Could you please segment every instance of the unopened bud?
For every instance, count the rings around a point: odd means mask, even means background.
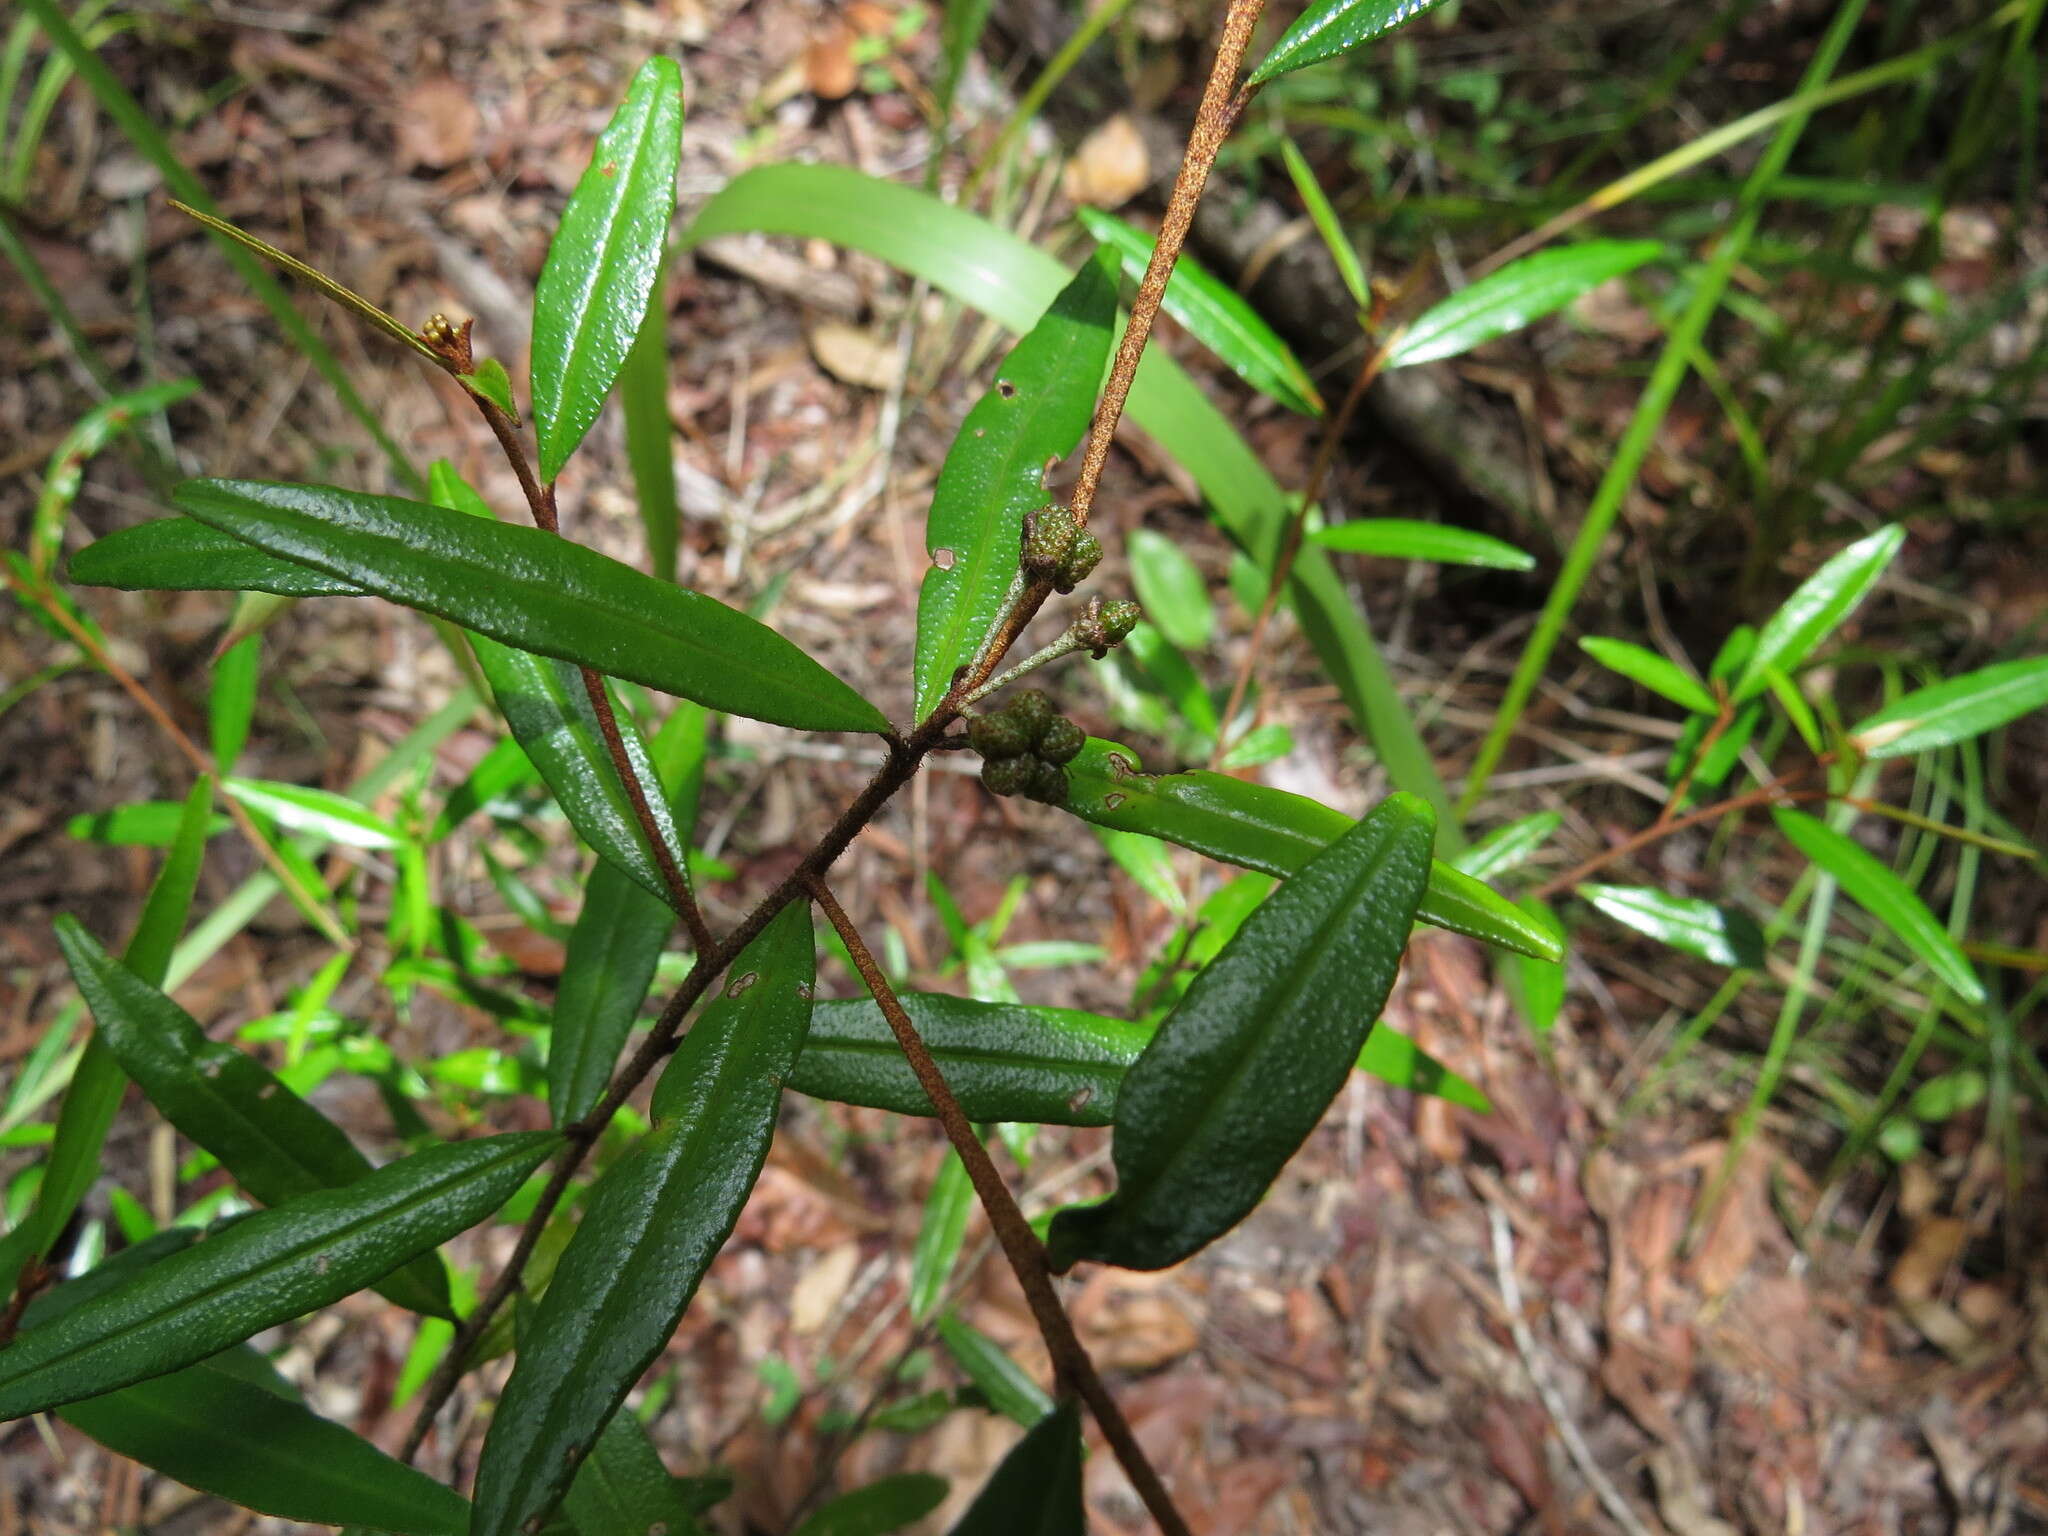
[[[1106,603],[1091,597],[1084,612],[1073,621],[1069,631],[1077,644],[1089,650],[1096,660],[1103,658],[1109,650],[1127,638],[1142,617],[1142,611],[1134,601],[1119,599]]]
[[[1035,579],[1054,579],[1071,556],[1080,531],[1070,512],[1058,506],[1050,506],[1026,515],[1023,525],[1021,564],[1026,575]]]
[[[1086,734],[1072,721],[1062,716],[1052,721],[1041,736],[1035,753],[1041,760],[1057,765],[1063,765],[1079,754],[1086,742]]]
[[[981,776],[982,783],[990,792],[1000,796],[1013,796],[1027,791],[1040,765],[1035,758],[1016,756],[985,761]]]
[[[1071,549],[1053,577],[1054,589],[1061,593],[1069,593],[1096,568],[1103,556],[1103,546],[1094,534],[1084,529],[1076,534]]]
[[[1029,779],[1023,791],[1026,797],[1049,805],[1060,806],[1067,801],[1068,785],[1065,770],[1056,764],[1039,759],[1032,759]]]
[[[986,759],[996,760],[1016,757],[1028,751],[1032,745],[1031,734],[1020,721],[1007,714],[997,713],[974,718],[968,726],[968,743]]]
[[[1004,713],[1022,729],[1030,746],[1036,746],[1046,728],[1057,715],[1048,695],[1041,690],[1027,689],[1019,692],[1007,703]]]

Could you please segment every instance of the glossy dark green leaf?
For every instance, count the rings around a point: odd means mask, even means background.
[[[997,1341],[950,1312],[939,1320],[936,1328],[941,1341],[993,1410],[1029,1428],[1053,1410],[1053,1400]]]
[[[1695,898],[1677,896],[1651,888],[1586,883],[1576,892],[1602,913],[1620,923],[1684,953],[1724,965],[1757,968],[1763,964],[1763,938],[1754,921],[1739,911]]]
[[[468,1503],[444,1485],[387,1455],[355,1433],[223,1366],[239,1351],[105,1395],[77,1401],[59,1410],[59,1417],[114,1451],[196,1489],[279,1519],[323,1525],[357,1524],[408,1536],[467,1536]]]
[[[126,1072],[170,1123],[217,1159],[253,1198],[271,1207],[319,1190],[344,1188],[371,1174],[371,1164],[337,1125],[295,1093],[251,1055],[233,1045],[212,1040],[175,1001],[112,958],[91,935],[69,917],[57,919],[57,941],[98,1025],[99,1034]],[[413,1311],[451,1317],[447,1275],[438,1257],[428,1253],[396,1270],[377,1285],[386,1296]]]
[[[1823,564],[1762,625],[1732,693],[1738,703],[1764,692],[1771,667],[1790,675],[1861,603],[1903,546],[1906,530],[1896,523],[1880,529],[1848,546]]]
[[[1207,646],[1213,629],[1214,613],[1206,582],[1192,560],[1178,544],[1159,531],[1141,526],[1130,531],[1126,544],[1134,590],[1147,618],[1176,646],[1183,650],[1201,650]]]
[[[471,645],[507,724],[581,838],[610,866],[625,874],[641,889],[665,903],[670,899],[667,887],[606,744],[579,666],[517,649],[472,634]],[[615,706],[613,712],[629,760],[644,787],[655,783],[644,743],[628,712]],[[649,810],[677,868],[684,868],[682,848],[664,798],[649,792]]]
[[[396,828],[357,801],[343,795],[306,786],[251,779],[224,779],[223,792],[286,830],[307,833],[341,845],[373,850],[387,850],[398,846],[401,840]]]
[[[1143,775],[1133,752],[1115,743],[1091,737],[1080,754],[1068,764],[1069,794],[1063,809],[1097,826],[1147,834],[1241,866],[1281,876],[1289,876],[1354,824],[1349,817],[1306,797],[1203,770],[1166,775]],[[1511,903],[1441,862],[1435,864],[1416,919],[1539,958],[1559,958],[1553,934],[1531,924]]]
[[[1151,1036],[1142,1025],[1075,1010],[977,1001],[940,994],[911,992],[900,998],[969,1119],[981,1122],[1094,1125],[1110,1124],[1123,1072]],[[789,1079],[789,1087],[811,1096],[923,1116],[933,1112],[878,1006],[869,998],[818,1003],[805,1047]]]
[[[245,1218],[44,1326],[25,1333],[0,1354],[0,1418],[11,1418],[105,1392],[190,1365],[260,1331],[359,1290],[495,1211],[561,1143],[552,1133],[521,1133],[439,1146],[395,1162],[342,1189],[317,1192]]]
[[[797,1527],[792,1536],[884,1536],[919,1521],[942,1503],[950,1486],[945,1478],[926,1473],[901,1473],[886,1477],[833,1499]]]
[[[1004,1457],[953,1530],[951,1536],[1086,1536],[1087,1526],[1082,1483],[1083,1450],[1078,1406],[1071,1398],[1040,1419]]]
[[[423,503],[330,488],[243,481],[186,481],[173,496],[181,508],[208,524],[281,556],[357,583],[390,600],[441,616],[513,647],[574,662],[733,713],[803,729],[885,732],[888,722],[876,708],[777,632],[712,598],[659,580],[570,541],[536,529],[496,523]]]
[[[1968,1003],[1982,1003],[1985,997],[1983,986],[1965,955],[1911,887],[1875,856],[1842,833],[1815,818],[1788,808],[1774,808],[1771,814],[1780,832],[1818,867],[1837,881],[1843,891],[1899,938],[1904,947]]]
[[[209,734],[215,768],[222,774],[232,774],[248,735],[256,697],[262,640],[260,634],[252,634],[234,644],[215,661],[209,697]]]
[[[576,1474],[563,1501],[563,1510],[582,1536],[692,1536],[701,1529],[689,1500],[667,1469],[640,1419],[630,1411],[615,1412]]]
[[[1058,1213],[1049,1239],[1057,1269],[1088,1258],[1138,1269],[1161,1269],[1185,1259],[1244,1219],[1316,1125],[1346,1078],[1390,991],[1430,869],[1435,816],[1418,797],[1396,794],[1309,861],[1259,907],[1196,979],[1127,1075],[1119,1097],[1112,1147],[1118,1186],[1109,1201]]]
[[[660,955],[675,926],[668,904],[651,896],[611,864],[599,864],[587,882],[583,905],[570,936],[553,1014],[548,1057],[549,1098],[557,1125],[578,1120],[598,1103],[651,984]],[[664,812],[672,817],[679,844],[690,841],[706,753],[707,711],[684,702],[671,713],[648,752],[655,771],[643,782],[659,786]]]
[[[1042,479],[1047,465],[1071,452],[1088,425],[1108,357],[1116,310],[1116,282],[1106,257],[1086,261],[1005,359],[991,388],[965,417],[942,466],[927,519],[926,546],[931,560],[919,596],[915,672],[917,717],[923,719],[943,698],[957,669],[969,662],[995,621],[1018,568],[1024,515],[1051,502]]]
[[[611,1415],[669,1338],[710,1262],[729,1235],[767,1154],[780,1097],[810,1023],[815,964],[809,907],[793,902],[735,960],[724,988],[694,1022],[656,1087],[651,1108],[654,1128],[598,1181],[527,1331],[483,1448],[476,1486],[474,1536],[513,1536],[550,1511]]]
[[[1563,814],[1555,810],[1531,814],[1494,830],[1460,853],[1452,863],[1459,872],[1481,880],[1512,872],[1528,862],[1563,824]]]
[[[533,411],[542,480],[553,480],[596,419],[646,313],[659,272],[674,201],[684,110],[683,82],[675,61],[656,55],[641,66],[613,118],[598,139],[590,161],[566,207],[536,286],[531,362]]]
[[[1248,83],[1254,85],[1323,61],[1393,29],[1436,4],[1439,0],[1313,0],[1254,71]]]
[[[289,597],[369,595],[355,583],[277,557],[190,517],[169,517],[142,523],[99,539],[70,557],[67,577],[76,584],[131,590],[205,590],[266,592]]]
[[[2048,655],[1997,664],[1911,692],[1859,722],[1850,732],[1851,740],[1868,758],[1881,759],[1913,754],[1973,738],[2048,705]]]
[[[1183,251],[1173,266],[1161,307],[1250,386],[1291,409],[1311,417],[1323,415],[1324,403],[1309,374],[1278,334],[1261,318],[1243,296],[1202,267],[1195,258]],[[1075,215],[1097,241],[1117,253],[1126,276],[1135,282],[1144,276],[1154,251],[1155,238],[1110,213],[1083,205]]]
[[[824,239],[870,252],[1018,332],[1031,326],[1069,278],[1057,260],[1008,229],[911,187],[832,165],[783,163],[756,168],[735,178],[699,210],[682,243],[689,249],[720,234],[750,231]],[[1224,414],[1164,351],[1148,350],[1134,379],[1127,412],[1134,424],[1154,436],[1194,479],[1215,519],[1243,549],[1267,563],[1274,559],[1292,510],[1281,488]],[[1433,761],[1350,592],[1320,548],[1302,547],[1287,589],[1303,630],[1395,785],[1449,806]],[[1440,833],[1447,848],[1457,845],[1456,829],[1447,820]]]
[[[1535,568],[1534,557],[1502,540],[1481,533],[1422,520],[1375,518],[1354,520],[1325,527],[1311,534],[1317,544],[1336,551],[1388,558],[1523,571]]]
[[[1599,663],[1692,712],[1711,717],[1719,714],[1719,705],[1706,687],[1690,674],[1665,657],[1640,645],[1617,639],[1590,637],[1580,639],[1580,646]]]
[[[102,1148],[128,1082],[112,1049],[95,1033],[81,1053],[59,1110],[49,1158],[33,1205],[20,1223],[0,1241],[0,1289],[11,1290],[25,1261],[47,1254],[100,1174]],[[202,775],[193,785],[181,809],[175,835],[123,957],[124,967],[151,988],[162,983],[187,919],[202,864],[211,821],[212,779]]]
[[[912,1251],[909,1303],[913,1320],[922,1323],[935,1311],[942,1299],[962,1248],[969,1219],[977,1202],[967,1171],[957,1154],[949,1150],[929,1191],[918,1237]]]
[[[1657,241],[1591,241],[1538,252],[1515,261],[1445,298],[1416,319],[1395,342],[1386,367],[1396,368],[1454,357],[1526,325],[1569,304],[1603,282],[1637,268],[1664,253]]]

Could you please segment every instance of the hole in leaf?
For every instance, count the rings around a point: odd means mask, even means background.
[[[725,994],[729,998],[737,998],[753,986],[758,979],[758,973],[748,973],[732,981]]]
[[[1120,793],[1111,793],[1104,796],[1103,802],[1106,809],[1114,810],[1123,804],[1127,797]]]
[[[796,990],[799,998],[807,1001],[813,999],[815,987],[809,983],[801,983]]]
[[[999,379],[996,384],[996,392],[1002,399],[1012,399],[1018,394],[1017,386],[1009,380]]]
[[[1066,1100],[1069,1111],[1078,1112],[1092,1100],[1094,1093],[1092,1086],[1083,1085]]]
[[[933,552],[932,559],[933,565],[941,570],[951,570],[957,562],[957,553],[950,548],[942,548]]]

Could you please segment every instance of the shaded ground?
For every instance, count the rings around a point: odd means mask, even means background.
[[[2014,1208],[1999,1155],[1964,1118],[1914,1164],[1819,1186],[1828,1146],[1788,1100],[1690,1239],[1744,1085],[1718,1053],[1643,1113],[1619,1114],[1662,1048],[1658,1020],[1690,1016],[1712,984],[1591,936],[1566,1015],[1539,1053],[1469,943],[1434,934],[1417,945],[1388,1018],[1487,1090],[1497,1113],[1483,1118],[1356,1079],[1253,1221],[1195,1262],[1162,1276],[1094,1273],[1070,1289],[1080,1327],[1204,1536],[1238,1532],[1772,1531],[1997,1532],[2048,1527],[2048,1292],[2039,1209]],[[490,3],[422,10],[376,0],[296,17],[155,18],[108,53],[231,217],[313,259],[405,318],[475,313],[481,349],[518,363],[528,296],[555,216],[632,64],[680,40],[691,78],[684,212],[746,165],[796,156],[915,176],[927,151],[918,112],[900,89],[834,93],[847,37],[795,0],[586,9]],[[687,512],[682,580],[740,604],[787,575],[775,622],[894,712],[904,713],[924,502],[988,342],[927,301],[908,390],[887,380],[910,291],[875,262],[785,242],[685,265],[670,288],[674,418]],[[1014,1433],[991,1416],[959,1412],[925,1435],[840,1433],[906,1361],[947,1383],[903,1306],[909,1253],[941,1145],[928,1125],[807,1102],[791,1104],[763,1183],[663,1363],[674,1391],[655,1429],[677,1472],[725,1465],[740,1483],[720,1528],[784,1530],[809,1495],[908,1465],[953,1475],[958,1506]],[[395,487],[388,466],[159,192],[154,173],[72,95],[38,163],[30,242],[115,370],[200,377],[203,391],[172,412],[180,470]],[[184,792],[184,769],[110,682],[78,670],[0,715],[0,1063],[18,1063],[63,1001],[49,918],[67,909],[104,934],[131,923],[152,859],[66,837],[70,813]],[[1031,882],[1010,938],[1099,941],[1106,965],[1024,978],[1030,998],[1119,1011],[1174,922],[1053,813],[991,800],[957,773],[935,772],[863,837],[840,880],[846,904],[929,978],[948,955],[922,876],[938,868],[971,919],[991,913],[1014,872]],[[449,693],[455,672],[426,629],[380,606],[303,604],[274,631],[252,755],[264,777],[340,785]],[[1446,764],[1469,754],[1535,603],[1524,589],[1388,573],[1357,574]],[[811,755],[787,733],[744,727],[714,774],[703,824],[738,878],[711,888],[714,924],[742,913],[865,778],[862,761]],[[246,1521],[105,1454],[67,1428],[0,1428],[0,1531],[236,1531]],[[1545,701],[1540,756],[1503,780],[1502,817],[1555,803],[1581,852],[1643,820],[1628,779],[1663,727],[1589,686]],[[1629,404],[1649,341],[1619,318],[1552,352],[1535,424],[1551,494],[1577,506]],[[39,466],[87,397],[33,297],[0,293],[0,425],[8,442],[0,513],[16,546]],[[389,1406],[411,1323],[368,1296],[293,1334],[284,1363],[322,1408],[394,1448],[409,1416]],[[320,313],[353,376],[418,461],[446,455],[502,506],[518,494],[462,398]],[[90,596],[124,663],[203,735],[205,662],[226,610],[221,598]],[[1298,744],[1266,777],[1357,810],[1381,787],[1298,637],[1282,635],[1268,703]],[[278,907],[179,992],[198,1018],[225,1026],[273,1008],[327,953]],[[1229,555],[1156,449],[1132,438],[1108,482],[1109,527],[1168,529],[1221,585]],[[607,416],[565,485],[565,528],[625,559],[640,553],[615,419]],[[520,960],[526,990],[544,1000],[560,949],[521,930],[464,842],[450,852],[441,893]],[[108,1150],[109,1173],[165,1216],[177,1207],[174,1139],[132,1102]],[[1038,1367],[1039,1351],[1013,1285],[975,1228],[963,1312]],[[2009,633],[2042,591],[2021,537],[1970,557],[1977,613]],[[1040,1208],[1106,1182],[1105,1134],[1047,1135],[1024,1183]],[[139,472],[110,458],[92,472],[77,521],[99,534],[157,509]],[[423,997],[403,1049],[441,1053],[497,1039],[486,1015]],[[1284,483],[1299,483],[1314,445],[1307,424],[1253,403],[1247,432]],[[439,1472],[470,1467],[496,1378],[487,1371],[427,1460]],[[1354,507],[1402,512],[1422,481],[1362,455],[1344,491]],[[1088,1486],[1101,1530],[1145,1526],[1110,1457],[1092,1458]],[[50,640],[17,613],[0,633],[0,676],[26,678],[50,658]],[[389,1123],[367,1090],[322,1102],[371,1146],[389,1146]],[[453,784],[489,743],[480,722],[442,749],[437,781]],[[252,867],[240,844],[218,840],[203,890],[218,897]],[[1021,199],[1026,232],[1049,229],[1063,205],[1049,175]],[[1679,839],[1656,868],[1682,879],[1720,851]],[[930,28],[887,67],[915,82],[931,69]],[[1682,465],[1701,418],[1680,413],[1659,472]],[[1498,376],[1465,380],[1469,408],[1505,414]],[[1077,717],[1105,729],[1098,693],[1068,677]],[[1152,7],[1149,38],[1171,62],[1178,22]],[[806,1391],[792,1409],[761,1359],[779,1358]],[[1248,626],[1236,610],[1216,677],[1227,677]],[[375,1014],[389,1004],[366,982],[337,1001]],[[1705,593],[1673,622],[1719,630]],[[457,1247],[488,1261],[502,1232]],[[501,1100],[504,1129],[533,1110]],[[1183,880],[1217,879],[1183,855]]]

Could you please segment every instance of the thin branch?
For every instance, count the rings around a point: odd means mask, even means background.
[[[943,1075],[858,931],[820,877],[809,881],[811,897],[839,934],[862,979],[877,1002],[962,1163],[1030,1307],[1053,1362],[1056,1388],[1061,1394],[1076,1393],[1089,1405],[1119,1462],[1162,1531],[1172,1536],[1187,1536],[1188,1527],[1094,1367],[1057,1295],[1044,1249],[946,1083]]]
[[[615,771],[622,784],[641,833],[699,955],[711,947],[713,939],[686,874],[655,819],[646,790],[627,751],[601,674],[585,665],[579,671]],[[480,394],[471,394],[520,482],[536,527],[559,536],[559,521],[554,484],[539,482],[512,420],[501,408]]]

